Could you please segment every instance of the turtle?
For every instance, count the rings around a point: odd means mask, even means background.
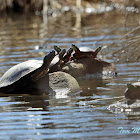
[[[52,62],[51,63],[51,64],[56,63],[53,67],[52,66],[49,72],[51,72],[49,73],[55,72],[59,70],[62,70],[62,67],[71,59],[71,55],[73,51],[73,48],[70,48],[67,52],[66,54],[66,49],[61,50],[58,46],[54,46],[54,50],[56,51],[58,55],[56,55]],[[57,60],[57,64],[56,62]]]
[[[73,55],[73,59],[75,60],[76,59],[89,58],[96,58],[97,55],[102,48],[103,47],[99,47],[95,50],[94,50],[91,48],[86,47],[82,47],[78,48],[76,45],[72,44],[73,49],[75,52]]]
[[[54,46],[54,50],[58,53],[56,54],[60,54],[61,50],[61,48],[55,45]]]
[[[130,100],[134,99],[132,100],[139,99],[140,99],[140,81],[133,83],[129,84],[131,83],[127,84],[127,88],[125,92],[125,97],[128,99],[132,99]]]
[[[73,48],[71,48],[66,52],[68,53],[64,52],[66,53],[65,56],[63,52],[63,54],[59,56],[59,58],[63,60],[64,63],[66,63],[70,60],[72,52],[73,52]],[[56,54],[60,54],[60,52],[65,50],[66,49],[61,50],[61,48],[57,47],[59,46],[54,45],[54,50],[58,53]],[[63,58],[62,56],[63,55]],[[60,58],[60,57],[61,57],[62,58]]]
[[[68,62],[71,58],[71,55],[73,51],[73,48],[71,48],[67,51],[66,55],[63,55],[65,56],[61,59],[64,61],[64,64]]]
[[[57,54],[52,61],[49,67],[50,68],[49,73],[56,72],[57,71],[61,71],[61,67],[63,64],[64,63],[63,58],[66,52],[66,49],[60,50],[59,47],[55,46],[54,45],[54,49],[57,53]]]
[[[1,92],[10,93],[23,93],[21,92],[36,90],[36,85],[35,83],[40,79],[46,75],[47,75],[49,71],[50,65],[52,61],[56,55],[54,50],[52,51],[44,57],[43,61],[41,60],[29,60],[18,64],[12,67],[6,72],[5,73],[2,77],[0,81],[0,90]]]

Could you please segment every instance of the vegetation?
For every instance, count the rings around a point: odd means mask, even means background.
[[[3,12],[9,13],[10,12],[23,12],[25,13],[30,12],[34,13],[38,11],[41,12],[42,10],[46,10],[46,7],[49,10],[53,11],[56,10],[58,11],[59,10],[61,11],[62,9],[68,11],[66,10],[70,10],[74,9],[74,7],[81,9],[88,7],[92,7],[97,8],[98,6],[98,4],[112,5],[114,7],[119,9],[119,8],[123,9],[122,8],[129,6],[139,7],[140,5],[140,0],[123,0],[125,1],[119,0],[1,0],[0,3],[0,11]]]

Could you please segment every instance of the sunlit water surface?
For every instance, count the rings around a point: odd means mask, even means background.
[[[139,117],[129,117],[122,113],[114,113],[107,109],[109,105],[120,100],[123,95],[126,88],[126,83],[133,82],[140,80],[140,62],[133,62],[129,63],[118,61],[120,59],[111,55],[111,52],[119,49],[119,45],[121,46],[121,40],[118,44],[118,46],[114,46],[104,49],[98,56],[110,62],[114,62],[116,66],[118,74],[117,78],[103,80],[99,79],[83,79],[79,81],[82,91],[80,95],[64,98],[59,98],[47,96],[23,95],[12,95],[14,96],[1,95],[0,100],[0,139],[65,139],[69,138],[88,139],[139,139],[139,133],[137,134],[132,132],[128,133],[121,133],[118,127],[122,127],[125,129],[131,130],[136,127],[140,129]],[[64,48],[69,48],[73,42],[79,46],[85,46],[95,48],[101,45],[109,45],[118,39],[127,32],[131,30],[131,28],[125,28],[123,22],[124,16],[116,16],[107,14],[103,15],[91,15],[80,17],[80,15],[72,16],[68,14],[57,17],[49,17],[47,22],[42,20],[42,17],[34,16],[36,17],[28,16],[16,16],[11,18],[7,17],[1,17],[0,20],[1,25],[0,28],[0,78],[4,73],[4,72],[14,65],[29,59],[42,59],[44,55],[52,49],[54,44]],[[101,100],[94,100],[99,99]]]

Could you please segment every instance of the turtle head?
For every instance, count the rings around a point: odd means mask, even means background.
[[[63,49],[59,54],[59,58],[61,61],[66,52],[66,49]]]
[[[100,53],[99,52],[102,48],[102,46],[98,47],[95,51],[96,54]]]
[[[135,89],[137,87],[135,85],[128,83],[127,86],[129,89]]]
[[[73,44],[72,43],[72,47],[75,52],[80,52],[79,48],[75,45]]]
[[[59,46],[54,45],[54,49],[57,53],[58,55],[61,51],[61,48],[57,47]]]
[[[72,52],[73,52],[73,48],[71,48],[67,51],[67,55],[70,56],[71,56]]]
[[[43,64],[48,67],[55,56],[55,51],[51,51],[50,53],[45,56],[43,60]]]

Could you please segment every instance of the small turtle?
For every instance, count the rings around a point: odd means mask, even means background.
[[[57,53],[57,55],[61,52],[61,48],[57,47],[59,46],[54,45],[54,49]]]
[[[35,85],[36,82],[47,74],[49,70],[50,64],[53,59],[54,59],[55,55],[55,51],[52,51],[44,57],[43,61],[41,60],[29,60],[16,65],[9,69],[3,76],[0,81],[0,91],[8,93],[21,93],[25,91],[31,91],[35,89],[36,88]]]
[[[66,53],[65,56],[63,52],[59,57],[61,61],[61,58],[64,62],[65,63],[66,63],[70,60],[72,52],[73,52],[73,48],[71,48],[66,52],[68,53],[64,52]],[[59,49],[59,47],[55,45],[54,48],[54,50],[58,53],[56,54],[60,54],[60,52],[65,50],[66,51],[64,48],[62,51],[60,47]]]
[[[125,92],[125,97],[128,99],[140,99],[140,82],[134,82],[136,83],[127,84],[127,88]]]
[[[82,47],[78,48],[76,45],[72,44],[73,50],[76,52],[73,54],[73,58],[76,59],[89,58],[96,58],[97,55],[102,48],[103,47],[99,47],[95,50],[92,49],[87,47]]]
[[[58,52],[57,49],[58,51],[58,47],[56,46],[54,46],[54,48],[57,52],[57,54],[52,61],[49,68],[50,69],[49,72],[50,73],[58,71],[62,70],[61,69],[61,67],[63,64],[64,63],[63,58],[66,52],[66,49],[64,49]]]
[[[71,58],[71,55],[73,51],[73,48],[71,48],[67,51],[66,55],[61,59],[64,61],[64,64],[68,62]]]

